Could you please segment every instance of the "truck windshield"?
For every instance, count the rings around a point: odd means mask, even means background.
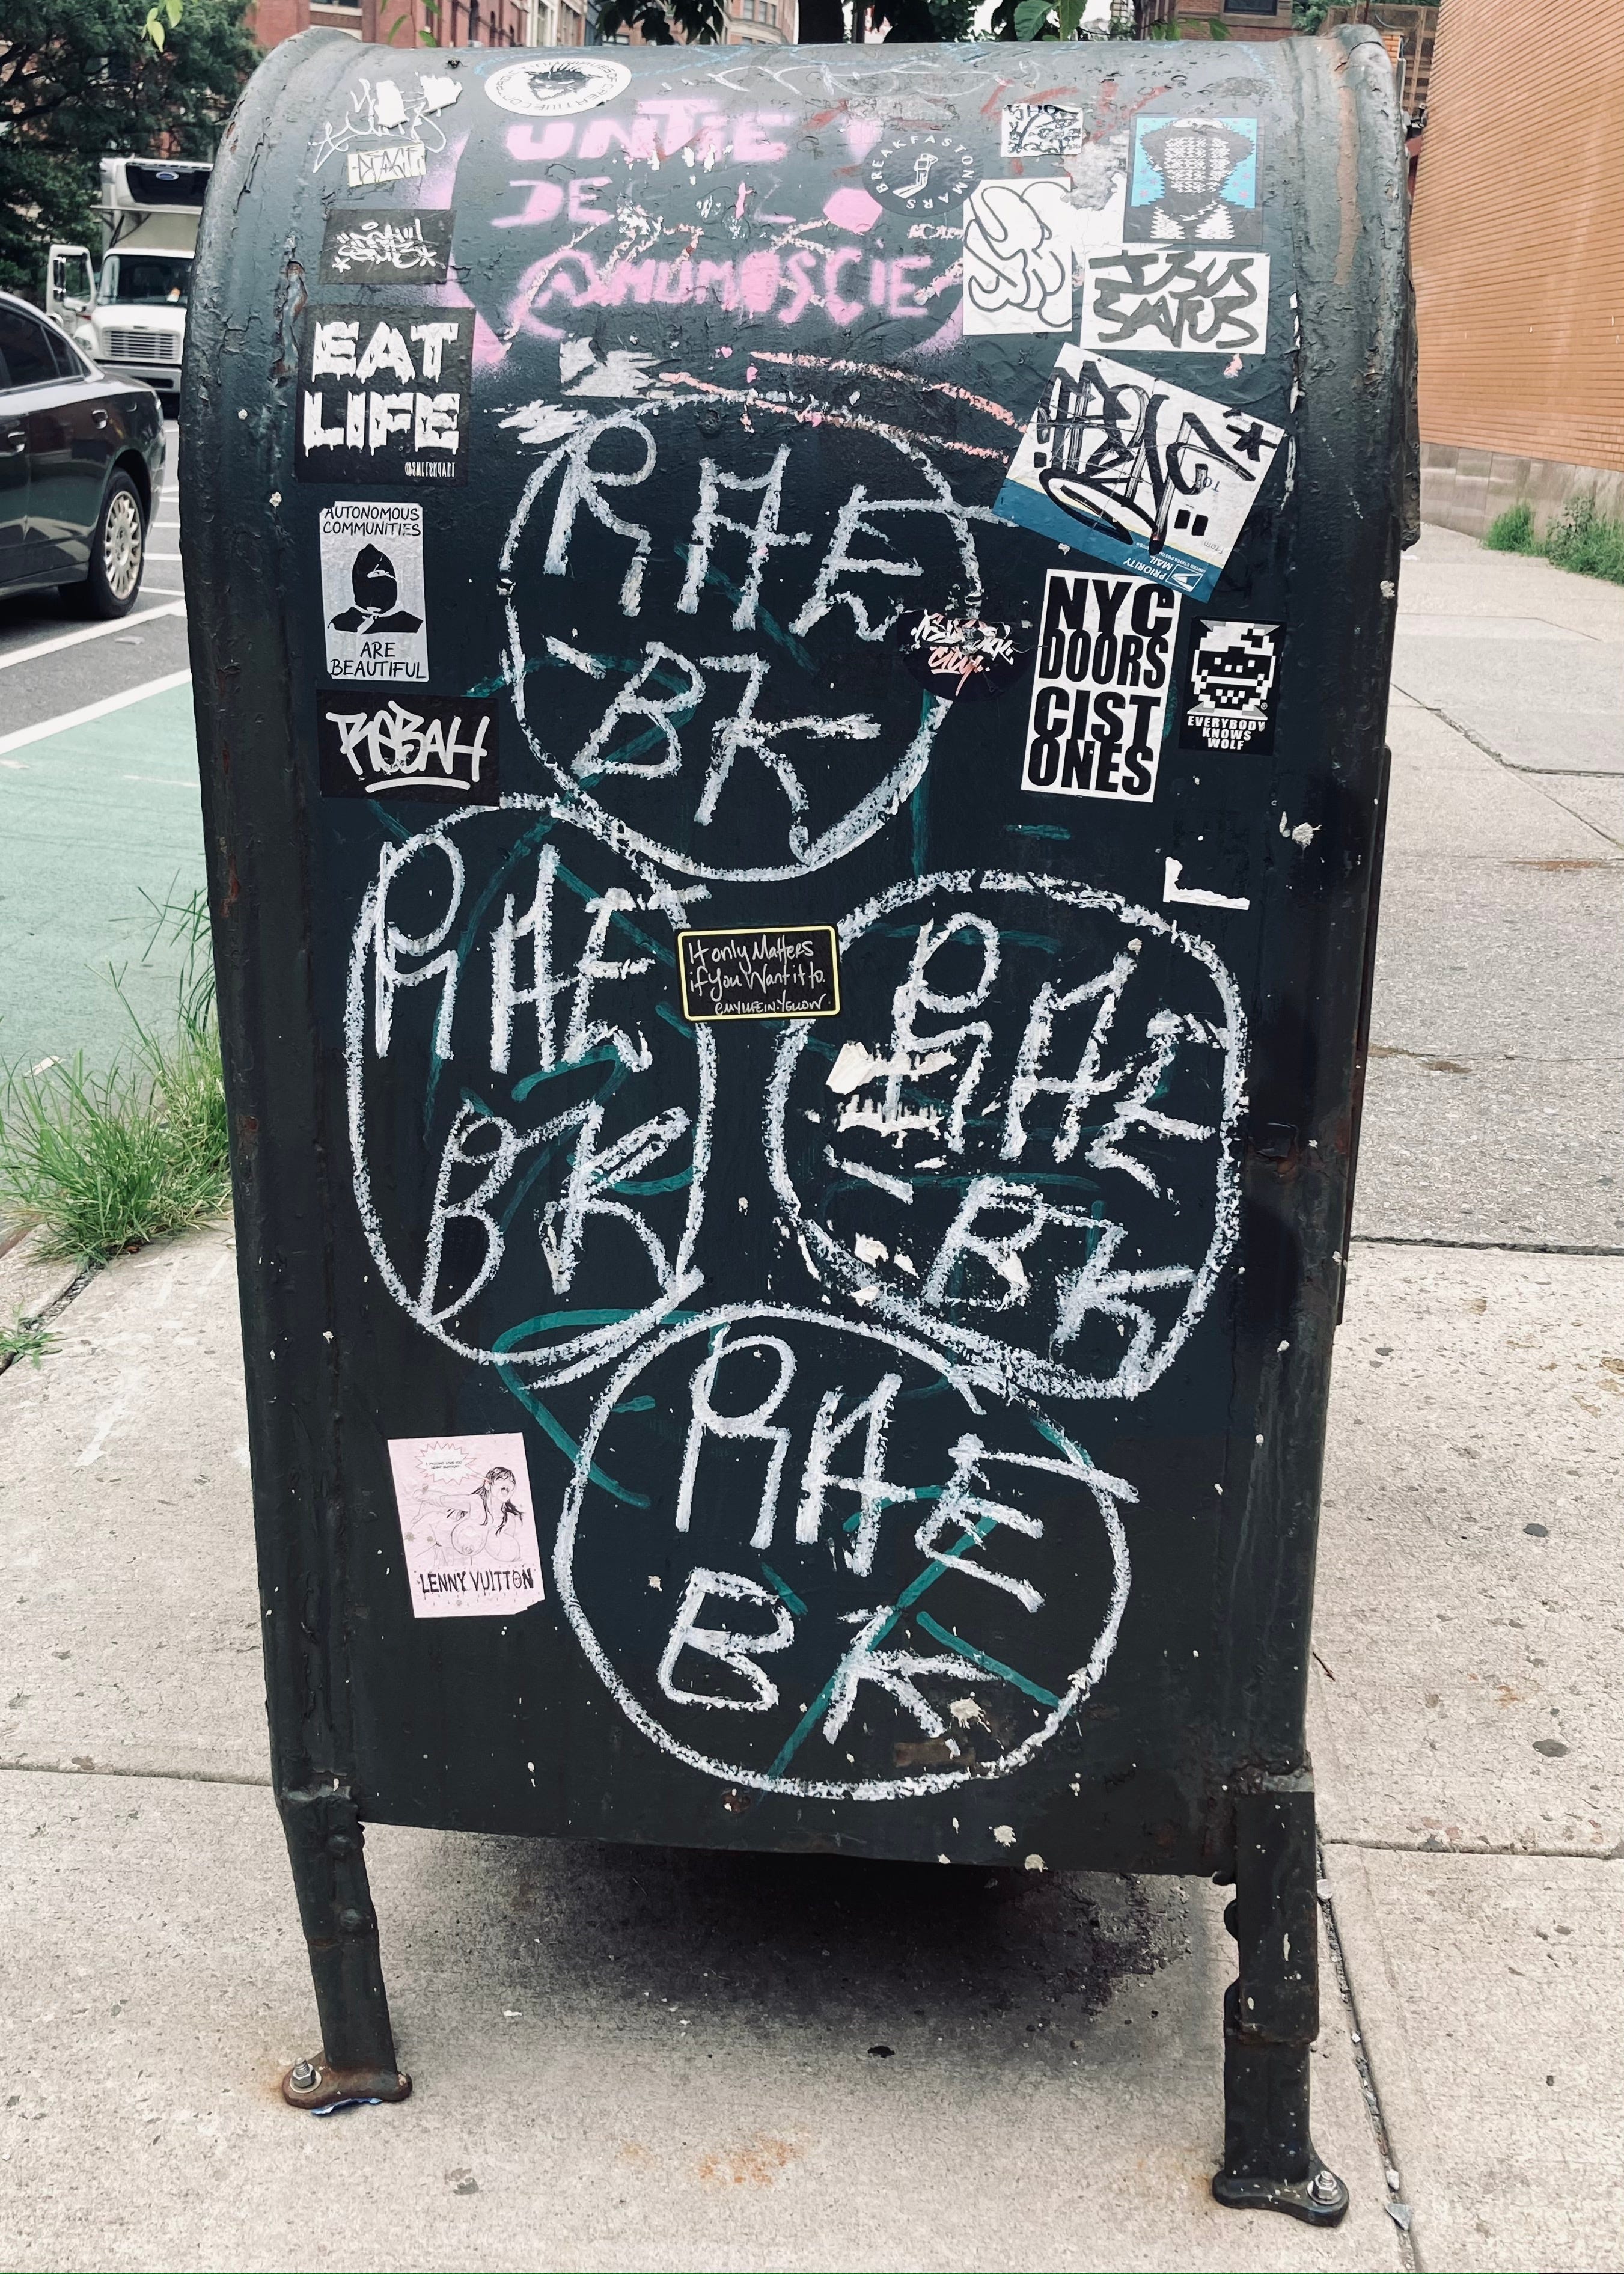
[[[190,259],[158,255],[125,253],[107,258],[103,263],[100,297],[103,303],[154,306],[161,305],[184,306],[187,298],[192,265]]]

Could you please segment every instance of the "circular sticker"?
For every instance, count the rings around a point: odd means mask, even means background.
[[[605,1389],[583,1439],[553,1558],[559,1598],[590,1660],[628,1719],[664,1752],[731,1785],[806,1796],[883,1800],[946,1789],[1016,1770],[1049,1740],[1105,1673],[1129,1589],[1129,1555],[1120,1510],[1138,1499],[1134,1485],[1093,1465],[1086,1449],[1044,1417],[980,1390],[929,1346],[887,1326],[865,1328],[806,1309],[733,1305],[673,1325],[629,1357]]]
[[[875,199],[892,211],[916,215],[939,213],[959,205],[979,177],[978,160],[961,142],[937,133],[914,132],[894,135],[878,144],[868,157],[866,170],[867,186]]]
[[[512,64],[495,72],[484,82],[486,94],[501,108],[519,115],[550,117],[575,114],[595,108],[623,93],[632,76],[627,65],[606,58],[581,56]]]
[[[898,652],[912,677],[932,694],[951,700],[994,699],[1009,687],[1030,657],[1031,647],[1020,641],[1015,626],[976,617],[926,610],[905,617],[898,628]]]

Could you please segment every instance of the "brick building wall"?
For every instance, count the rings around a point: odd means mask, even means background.
[[[1531,17],[1521,0],[1443,0],[1432,62],[1426,126],[1417,167],[1411,240],[1419,325],[1424,512],[1474,535],[1504,508],[1526,496],[1543,528],[1575,491],[1594,495],[1603,511],[1624,516],[1624,8],[1620,0],[1572,0],[1550,18]]]

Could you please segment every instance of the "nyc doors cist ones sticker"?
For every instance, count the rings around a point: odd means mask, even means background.
[[[418,505],[342,501],[324,508],[319,519],[319,538],[327,674],[334,681],[426,682],[429,674],[423,561],[423,508]]]
[[[321,311],[308,317],[303,346],[295,471],[298,479],[391,484],[465,480],[473,315],[471,310],[420,309],[385,312],[357,307]]]
[[[1053,570],[1047,576],[1041,632],[1023,765],[1022,786],[1026,790],[1150,803],[1154,800],[1179,607],[1177,597],[1150,581],[1080,571]]]

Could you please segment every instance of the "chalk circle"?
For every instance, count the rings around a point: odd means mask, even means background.
[[[513,796],[498,808],[459,813],[384,847],[355,922],[345,998],[346,1097],[354,1197],[369,1250],[389,1296],[424,1332],[467,1360],[511,1369],[527,1384],[568,1382],[617,1359],[703,1284],[693,1260],[702,1222],[717,1081],[712,1034],[656,1014],[664,994],[675,995],[675,933],[686,921],[683,904],[657,874],[560,827],[557,809],[545,799]],[[538,928],[552,975],[547,1043],[535,990]],[[617,978],[608,967],[647,960],[649,970]]]
[[[892,635],[905,615],[926,607],[959,619],[980,615],[987,546],[999,577],[1020,574],[1021,534],[983,506],[960,501],[944,468],[963,475],[956,448],[1003,463],[1009,432],[988,419],[986,448],[878,422],[851,403],[850,365],[819,395],[773,369],[764,359],[751,385],[694,380],[658,363],[650,380],[697,391],[653,395],[592,416],[592,406],[536,404],[539,458],[519,498],[497,568],[508,632],[508,677],[529,749],[568,802],[569,817],[605,842],[688,877],[734,882],[786,881],[840,860],[884,825],[922,779],[951,703],[920,689],[900,666]],[[718,471],[710,570],[690,576],[703,462]],[[839,546],[863,562],[818,598],[820,574]],[[946,418],[928,381],[916,381],[923,422]],[[763,511],[775,524],[763,538],[759,576],[751,566],[754,524]],[[951,415],[961,432],[987,414],[954,400]],[[907,574],[879,574],[887,549]],[[783,730],[764,746],[756,727]],[[668,723],[642,706],[665,704]],[[607,727],[613,705],[633,706]]]
[[[1061,877],[984,870],[938,874],[897,885],[849,915],[838,930],[844,1003],[839,1017],[786,1030],[769,1085],[765,1127],[771,1180],[808,1268],[824,1290],[945,1350],[974,1382],[1032,1397],[1138,1398],[1166,1371],[1207,1307],[1239,1231],[1237,1150],[1247,1031],[1236,983],[1211,944],[1154,911]]]
[[[627,1717],[664,1754],[732,1787],[814,1798],[887,1802],[1008,1774],[1027,1764],[1101,1681],[1114,1648],[1131,1578],[1121,1508],[1137,1498],[1132,1484],[1094,1467],[1086,1450],[1019,1401],[990,1397],[929,1346],[891,1328],[869,1328],[793,1307],[735,1304],[667,1328],[626,1361],[604,1390],[584,1434],[552,1557],[556,1590],[585,1654]]]

